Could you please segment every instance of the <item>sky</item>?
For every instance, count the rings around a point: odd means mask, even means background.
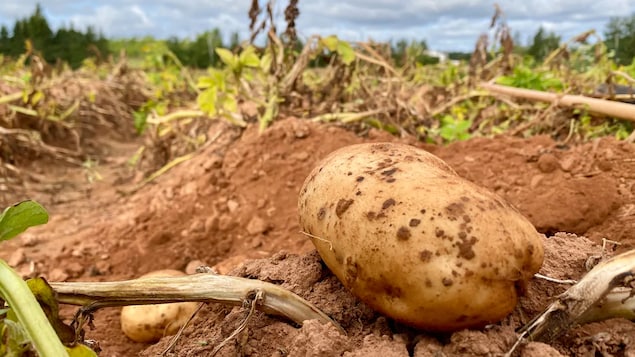
[[[367,0],[299,0],[300,16],[296,23],[299,36],[305,38],[313,34],[328,35],[335,34],[343,39],[351,41],[364,41],[370,39],[381,41],[404,39],[413,40],[425,40],[431,49],[442,51],[472,51],[479,35],[488,31],[489,23],[494,10],[494,1],[468,0],[415,0],[411,1]],[[62,26],[84,29],[90,24],[110,38],[153,36],[157,38],[167,38],[174,36],[181,38],[192,38],[197,34],[218,27],[227,38],[232,32],[237,32],[245,39],[248,35],[248,12],[251,0],[119,0],[101,1],[79,0],[75,1],[59,0],[1,0],[0,5],[0,23],[11,29],[15,20],[32,14],[37,2],[41,3],[46,17],[54,30]],[[540,26],[561,36],[565,40],[593,28],[602,36],[610,17],[635,15],[635,0],[498,0],[507,22],[513,33],[518,33],[525,44]],[[277,0],[275,13],[282,19],[287,1]]]

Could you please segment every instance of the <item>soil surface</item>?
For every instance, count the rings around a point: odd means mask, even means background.
[[[373,131],[362,137],[342,128],[290,118],[281,120],[260,135],[256,126],[240,131],[220,121],[210,126],[208,136],[215,139],[190,159],[141,187],[141,176],[126,164],[140,143],[112,141],[104,143],[104,153],[95,169],[88,169],[36,161],[22,169],[24,179],[8,189],[0,189],[0,203],[5,206],[25,198],[36,199],[48,209],[52,220],[46,225],[32,229],[5,244],[0,256],[26,277],[43,276],[52,281],[107,281],[133,278],[154,270],[171,268],[191,272],[198,265],[212,266],[220,273],[259,279],[284,286],[316,305],[346,329],[346,337],[335,328],[310,321],[300,327],[259,312],[249,320],[246,330],[224,347],[218,355],[281,356],[455,356],[462,355],[485,356],[505,353],[516,342],[516,330],[546,307],[567,285],[533,279],[515,311],[501,322],[479,330],[466,330],[450,334],[429,334],[402,326],[376,313],[348,293],[322,263],[308,238],[298,231],[297,196],[304,179],[322,157],[340,147],[361,142],[398,141],[413,144],[438,155],[465,178],[498,193],[526,215],[545,237],[546,260],[541,272],[553,278],[578,279],[586,273],[585,264],[591,256],[608,255],[635,248],[635,145],[605,138],[578,145],[554,142],[550,137],[474,139],[445,146],[434,146]],[[530,343],[519,346],[518,356],[597,355],[635,356],[635,322],[615,319],[577,327],[552,344]],[[206,304],[186,329],[170,356],[204,356],[234,331],[247,314],[245,308]],[[155,355],[167,347],[169,336],[155,345],[136,343],[124,336],[119,327],[119,308],[106,308],[95,313],[94,330],[87,329],[87,338],[99,341],[102,356]],[[603,239],[619,242],[601,247]],[[69,316],[76,310],[68,308],[63,311]]]

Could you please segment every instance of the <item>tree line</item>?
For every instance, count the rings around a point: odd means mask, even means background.
[[[93,28],[89,27],[84,31],[79,31],[72,28],[63,27],[53,32],[43,14],[41,6],[37,5],[33,14],[27,18],[16,20],[10,35],[8,28],[4,25],[0,27],[0,53],[15,59],[27,51],[27,41],[30,41],[32,49],[48,62],[53,63],[59,60],[66,62],[73,68],[78,68],[87,57],[99,57],[108,53],[108,41],[101,33],[97,33]]]
[[[38,3],[33,14],[26,18],[17,20],[11,32],[5,25],[0,27],[0,54],[15,58],[26,52],[27,40],[31,43],[32,47],[48,62],[64,61],[74,68],[80,67],[85,58],[92,57],[104,58],[111,53],[116,53],[125,48],[129,57],[142,57],[144,45],[160,42],[176,55],[184,65],[201,68],[220,65],[220,60],[213,49],[220,47],[235,48],[241,43],[237,33],[230,34],[228,43],[223,43],[223,35],[219,29],[213,29],[198,35],[192,40],[173,37],[167,40],[157,40],[151,37],[140,39],[106,39],[102,33],[90,27],[83,31],[62,27],[55,31],[51,29]],[[627,65],[633,62],[635,55],[635,14],[629,16],[612,18],[606,26],[604,37],[605,44],[611,52],[616,63]],[[560,45],[562,38],[553,32],[547,32],[542,26],[525,46],[519,45],[517,38],[516,52],[525,55],[529,55],[540,61]],[[434,63],[437,59],[428,55],[426,51],[428,47],[425,41],[412,41],[401,40],[390,43],[392,56],[397,65],[413,59],[420,64]],[[469,59],[470,53],[450,52],[449,59]]]

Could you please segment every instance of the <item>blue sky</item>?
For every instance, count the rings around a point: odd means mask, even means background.
[[[382,0],[304,0],[299,2],[301,15],[297,22],[298,34],[304,38],[312,34],[336,34],[344,39],[354,41],[372,39],[380,41],[403,38],[410,39],[425,39],[432,49],[471,51],[479,34],[487,30],[494,2],[475,0],[420,0],[405,2]],[[134,1],[128,0],[92,1],[40,0],[46,15],[54,29],[60,26],[73,24],[75,28],[83,28],[90,25],[102,30],[108,37],[126,37],[150,35],[160,38],[166,38],[171,36],[190,37],[217,26],[226,35],[238,31],[244,39],[248,33],[247,13],[251,0],[170,0]],[[499,3],[513,32],[519,32],[524,42],[541,26],[567,39],[587,30],[594,29],[602,34],[609,19],[616,16],[629,16],[635,12],[635,0],[530,0],[524,1],[500,0]],[[28,16],[35,9],[36,0],[2,0],[0,4],[0,23],[10,27],[17,18]],[[278,0],[276,12],[281,15],[287,1]]]

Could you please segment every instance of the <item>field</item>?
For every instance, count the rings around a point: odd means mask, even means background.
[[[150,53],[142,70],[129,66],[125,58],[101,64],[88,63],[76,71],[38,66],[37,55],[29,53],[30,63],[5,63],[5,81],[0,88],[0,203],[5,207],[24,199],[35,199],[50,212],[51,221],[4,243],[0,255],[25,278],[42,276],[51,281],[107,281],[131,279],[151,271],[170,268],[191,272],[199,265],[211,266],[219,273],[261,280],[283,286],[310,301],[346,329],[346,337],[334,327],[310,321],[300,327],[258,311],[249,319],[245,330],[221,349],[218,356],[370,356],[486,356],[506,354],[517,340],[517,332],[570,285],[533,278],[515,311],[501,322],[479,329],[430,334],[407,327],[378,314],[351,295],[324,265],[309,238],[300,232],[297,208],[298,192],[308,174],[323,157],[338,148],[361,142],[401,142],[420,147],[442,158],[462,177],[495,192],[515,206],[545,237],[546,260],[540,273],[555,279],[580,279],[596,261],[635,248],[635,148],[632,121],[554,102],[545,104],[481,89],[478,84],[504,77],[503,83],[538,90],[566,89],[566,94],[589,94],[608,77],[619,83],[618,70],[602,56],[589,60],[588,53],[598,53],[595,47],[573,49],[566,60],[555,53],[550,63],[531,69],[501,44],[493,58],[484,52],[483,63],[394,66],[376,43],[351,45],[332,38],[315,40],[316,52],[330,54],[325,67],[309,68],[310,52],[276,57],[268,52],[224,57],[225,67],[200,74],[179,66],[167,53]],[[524,356],[635,356],[635,322],[618,318],[574,327],[552,343],[523,343],[515,353]],[[182,356],[208,355],[239,326],[248,309],[209,303],[200,310],[167,355]],[[98,342],[102,356],[158,355],[168,347],[170,336],[153,345],[132,342],[120,331],[118,307],[97,310],[84,338]],[[64,306],[60,314],[70,321],[77,308]]]

